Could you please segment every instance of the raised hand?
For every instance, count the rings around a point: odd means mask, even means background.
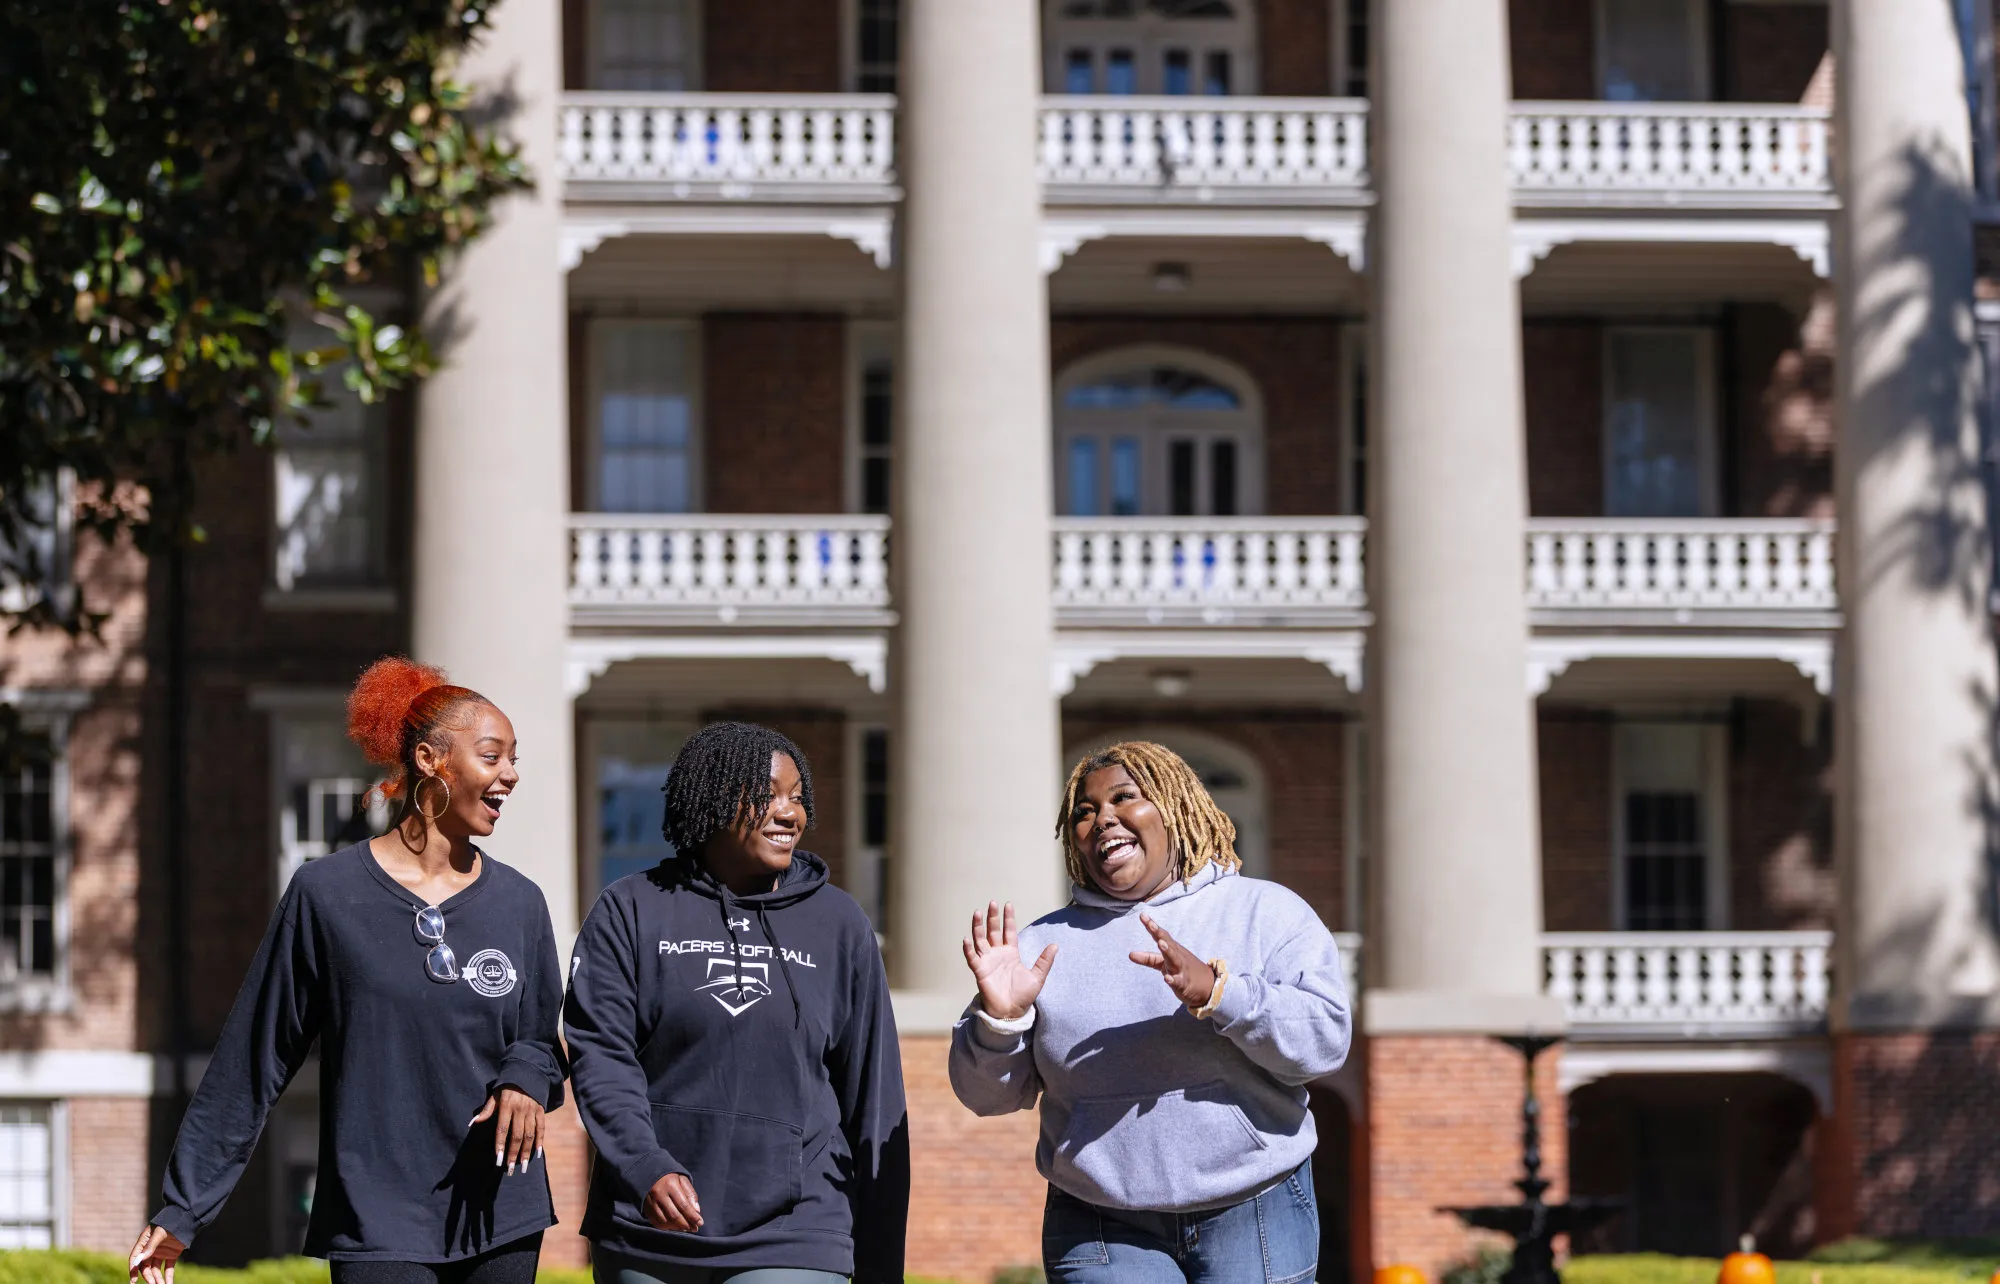
[[[991,901],[983,913],[974,911],[970,936],[961,941],[965,958],[976,979],[985,1013],[999,1020],[1014,1020],[1024,1015],[1035,1003],[1057,954],[1057,945],[1050,943],[1032,965],[1025,965],[1019,952],[1015,910],[1010,902],[1004,908]]]
[[[1132,951],[1129,956],[1132,962],[1157,970],[1180,1001],[1190,1008],[1199,1008],[1208,1003],[1217,978],[1210,966],[1180,944],[1148,915],[1142,912],[1139,917],[1156,944],[1156,951]]]

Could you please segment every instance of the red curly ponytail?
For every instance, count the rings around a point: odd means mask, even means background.
[[[457,711],[466,704],[491,704],[473,690],[450,684],[443,670],[394,655],[379,659],[361,674],[347,701],[347,733],[369,762],[393,773],[378,787],[385,800],[403,796],[416,773],[414,755],[417,744],[428,742],[441,749],[447,747]]]

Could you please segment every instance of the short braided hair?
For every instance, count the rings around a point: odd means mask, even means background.
[[[716,831],[733,828],[747,813],[753,823],[763,817],[772,804],[771,765],[774,753],[789,757],[800,773],[802,805],[810,828],[814,815],[813,785],[809,762],[795,744],[781,733],[754,723],[722,722],[707,725],[690,737],[678,752],[661,792],[665,795],[662,833],[681,856],[693,857]]]
[[[1129,741],[1116,744],[1083,758],[1070,773],[1056,827],[1064,850],[1068,874],[1074,884],[1087,887],[1091,884],[1076,840],[1073,817],[1086,780],[1093,772],[1116,765],[1128,771],[1144,796],[1160,811],[1177,854],[1179,875],[1185,883],[1212,862],[1226,869],[1238,869],[1242,862],[1235,849],[1236,828],[1231,818],[1219,808],[1193,768],[1173,750],[1152,741]]]

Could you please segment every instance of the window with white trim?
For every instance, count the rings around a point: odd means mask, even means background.
[[[593,89],[678,92],[698,88],[698,60],[694,0],[596,0],[587,20],[590,51],[588,83]]]
[[[1248,0],[1053,0],[1048,11],[1046,84],[1049,92],[1067,94],[1218,96],[1255,93],[1254,33]]]
[[[893,450],[894,380],[894,334],[888,327],[857,325],[850,330],[851,427],[851,504],[854,512],[884,515],[890,511]]]
[[[1616,327],[1605,332],[1605,512],[1607,516],[1670,518],[1714,515],[1716,508],[1714,425],[1713,333],[1705,328],[1683,327]]]
[[[279,855],[277,886],[280,893],[303,864],[385,831],[390,821],[390,806],[371,791],[382,775],[372,769],[346,735],[342,719],[331,713],[324,715],[278,715],[276,730]]]
[[[1247,391],[1199,369],[1164,360],[1064,380],[1055,409],[1057,510],[1065,516],[1252,516],[1262,511],[1263,479],[1261,428],[1255,407]]]
[[[58,761],[29,761],[0,774],[0,987],[35,981],[54,983],[60,974],[60,913],[64,879],[65,821],[59,805]]]
[[[0,1101],[0,1250],[47,1249],[57,1247],[56,1142],[55,1105],[45,1101]]]
[[[1707,33],[1707,0],[1598,0],[1597,18],[1600,98],[1614,102],[1673,102],[1702,101],[1709,97],[1709,57]]]
[[[683,722],[594,717],[589,723],[589,748],[596,790],[595,892],[628,875],[642,872],[675,855],[675,850],[661,833],[664,807],[663,789],[677,752],[696,728]]]
[[[25,494],[19,508],[24,521],[19,540],[9,540],[0,532],[0,610],[19,613],[28,611],[42,600],[60,616],[67,616],[72,608],[72,577],[71,554],[74,518],[72,477],[66,470],[55,476],[47,477]]]
[[[381,588],[386,582],[386,428],[382,404],[367,405],[343,384],[338,368],[322,375],[327,406],[312,411],[303,423],[285,417],[278,423],[273,457],[275,502],[273,584],[278,591]],[[294,344],[332,346],[338,340],[319,327],[303,327],[293,337]]]
[[[595,511],[611,513],[686,513],[696,504],[695,373],[692,329],[686,322],[671,320],[600,319],[592,326],[594,360],[592,502]]]
[[[1614,824],[1618,856],[1618,929],[1632,931],[1704,931],[1721,925],[1724,905],[1720,776],[1721,750],[1719,728],[1696,722],[1624,722],[1616,727],[1615,749],[1618,811]]]
[[[890,819],[890,764],[888,730],[880,726],[857,726],[853,729],[850,752],[859,769],[854,773],[853,840],[844,878],[845,889],[867,912],[878,934],[888,931],[890,906],[888,838]]]
[[[854,88],[859,93],[896,93],[898,80],[899,36],[899,0],[854,0]]]

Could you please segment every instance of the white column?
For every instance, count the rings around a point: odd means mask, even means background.
[[[903,278],[893,545],[898,578],[892,797],[892,978],[900,990],[950,995],[953,1010],[971,992],[959,945],[972,909],[990,899],[1013,899],[1026,918],[1056,904],[1062,882],[1052,829],[1058,797],[1057,714],[1051,683],[1051,455],[1046,293],[1038,259],[1040,195],[1035,152],[1040,60],[1035,3],[905,0],[898,157],[904,194],[899,255]]]
[[[1523,555],[1526,494],[1518,297],[1510,266],[1511,199],[1504,142],[1509,93],[1507,21],[1504,0],[1378,2],[1372,153],[1379,198],[1373,221],[1374,327],[1380,432],[1371,446],[1369,579],[1374,623],[1369,645],[1371,824],[1377,898],[1368,949],[1368,1025],[1377,1032],[1506,1030],[1560,1025],[1560,1011],[1540,997],[1541,893],[1533,706],[1527,692]]]
[[[1837,969],[1845,1023],[1852,1029],[1916,1028],[1943,1023],[2000,1021],[2000,967],[1993,923],[1996,835],[2000,814],[1992,741],[2000,682],[1996,682],[1986,495],[1981,482],[1976,402],[1980,373],[1974,340],[1971,154],[1963,59],[1949,0],[1839,0],[1834,9],[1838,89],[1839,436],[1836,455],[1839,584],[1846,623],[1835,699],[1838,775],[1836,839],[1841,891]]]
[[[571,703],[564,686],[567,568],[566,287],[558,261],[562,185],[556,149],[561,49],[559,0],[509,0],[495,9],[495,24],[467,58],[459,74],[479,90],[504,94],[516,105],[499,127],[519,144],[538,187],[501,203],[495,224],[452,265],[427,314],[443,367],[422,386],[418,401],[412,625],[415,658],[447,667],[455,681],[483,692],[511,717],[522,749],[522,783],[489,845],[496,856],[533,877],[545,892],[559,941],[566,948],[577,923]]]

